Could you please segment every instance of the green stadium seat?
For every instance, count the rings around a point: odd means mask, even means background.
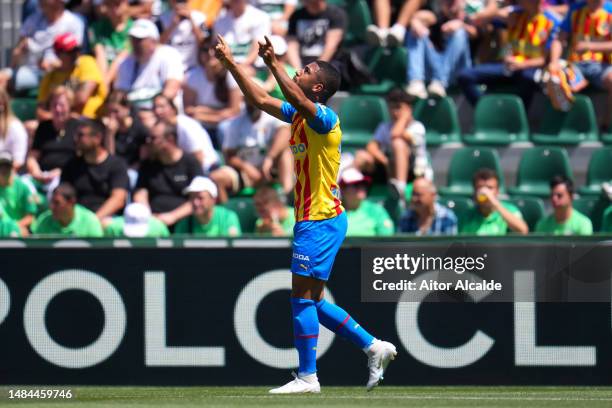
[[[344,45],[349,46],[364,43],[365,39],[366,27],[372,23],[372,18],[368,4],[365,0],[347,0],[345,3],[345,10],[347,14],[347,18],[348,22],[343,41]]]
[[[601,197],[579,197],[573,201],[573,208],[590,218],[593,225],[593,232],[599,231],[602,226],[602,222],[604,213],[610,204],[610,202],[607,198]]]
[[[235,197],[230,199],[223,205],[226,207],[236,212],[238,216],[243,234],[244,233],[253,233],[255,229],[255,222],[259,215],[257,215],[252,197]]]
[[[500,161],[496,150],[486,147],[479,148],[473,147],[468,147],[457,150],[452,156],[447,175],[447,186],[439,189],[441,195],[446,196],[462,196],[471,197],[473,194],[473,187],[472,178],[474,173],[481,168],[488,168],[494,170],[499,177],[500,181],[500,191],[505,193],[505,186],[503,173],[501,169]]]
[[[546,101],[543,115],[541,116],[538,131],[532,134],[532,141],[537,144],[552,145],[575,145],[587,141],[597,141],[598,137],[598,128],[594,109],[590,97],[583,95],[576,95],[575,103],[569,112],[562,112],[554,109],[549,100]]]
[[[540,198],[532,197],[513,197],[510,199],[503,200],[516,206],[520,210],[524,220],[528,225],[530,231],[534,231],[538,221],[546,215],[544,203]]]
[[[452,210],[455,214],[458,220],[459,226],[463,221],[467,213],[474,208],[474,203],[471,198],[456,196],[458,197],[448,197],[440,196],[438,199],[438,203],[447,207]]]
[[[525,151],[522,155],[517,173],[517,186],[509,189],[510,194],[514,196],[535,196],[543,198],[547,198],[550,193],[549,183],[552,178],[557,175],[562,175],[568,178],[573,179],[571,168],[568,155],[565,149],[560,147],[535,147]]]
[[[36,119],[37,100],[34,98],[13,98],[11,102],[11,108],[16,117],[23,121],[31,120]]]
[[[366,200],[383,206],[397,227],[399,220],[401,216],[402,209],[399,201],[392,198],[387,194],[378,194],[376,195],[368,195]],[[388,192],[388,187],[386,186],[387,190]]]
[[[344,99],[340,105],[339,116],[343,133],[343,145],[358,147],[363,147],[372,139],[376,127],[382,122],[390,120],[385,100],[379,96],[365,95],[353,95]]]
[[[612,145],[612,132],[608,132],[610,133],[602,133],[601,136],[601,142],[607,145]]]
[[[368,68],[370,72],[379,82],[375,84],[364,84],[354,90],[355,93],[359,93],[375,95],[385,95],[392,89],[396,87],[403,87],[406,82],[407,56],[407,50],[403,47],[388,48],[380,47],[374,50],[372,54],[368,57]]]
[[[603,182],[608,182],[612,181],[612,146],[608,147],[604,147],[594,151],[591,157],[588,168],[586,185],[580,188],[578,191],[580,195],[597,196],[601,193],[601,186]]]
[[[524,142],[529,140],[529,131],[526,112],[521,99],[517,95],[501,94],[492,94],[483,96],[478,103],[475,110],[474,121],[474,134],[463,134],[463,140],[466,144],[477,145],[507,145],[516,142]]]
[[[414,114],[415,118],[423,123],[426,129],[426,145],[432,147],[439,146],[448,143],[461,141],[461,133],[456,105],[449,96],[444,98],[431,98],[424,100],[419,100],[414,107]]]
[[[602,219],[602,226],[600,230],[600,232],[608,233],[612,233],[612,206],[611,204],[604,212]]]

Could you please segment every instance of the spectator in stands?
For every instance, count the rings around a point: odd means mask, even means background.
[[[131,100],[138,101],[147,106],[151,106],[151,101],[154,96],[161,93],[171,99],[175,98],[181,89],[184,73],[182,59],[178,51],[167,45],[159,45],[159,33],[155,24],[148,20],[140,19],[134,22],[129,32],[132,52],[120,65],[114,89],[123,91],[129,94]]]
[[[303,0],[304,7],[297,10],[290,16],[288,32],[288,61],[294,68],[299,69],[317,60],[329,62],[336,56],[341,44],[347,25],[347,16],[344,10],[334,5],[329,5],[326,0]]]
[[[422,176],[432,178],[433,173],[428,163],[425,139],[425,129],[422,123],[414,119],[412,112],[413,98],[401,89],[393,89],[386,97],[387,104],[391,121],[379,124],[371,141],[367,144],[366,149],[357,151],[353,165],[362,172],[372,176],[376,181],[388,179],[393,193],[399,198],[403,197],[407,182],[416,177]]]
[[[81,55],[77,38],[71,33],[64,33],[55,38],[53,48],[60,61],[60,65],[45,75],[42,79],[39,90],[37,115],[39,120],[49,120],[52,116],[47,105],[52,90],[61,85],[67,86],[74,94],[73,111],[89,118],[96,118],[100,115],[102,107],[108,91],[106,84],[94,58],[89,55]]]
[[[224,207],[215,205],[217,198],[217,188],[215,184],[211,179],[199,176],[194,178],[190,184],[183,192],[189,197],[189,202],[193,208],[193,214],[183,219],[176,225],[175,234],[191,234],[208,237],[229,236],[233,237],[241,235],[241,229],[239,220],[237,214],[233,211]]]
[[[298,2],[297,0],[251,0],[251,4],[257,8],[267,13],[271,21],[271,34],[284,37],[287,34],[289,18],[296,9]]]
[[[355,168],[349,168],[342,172],[339,182],[343,205],[346,210],[348,219],[348,227],[347,236],[388,236],[393,235],[395,230],[394,224],[386,210],[379,204],[371,202],[366,200],[369,178],[367,178]]]
[[[149,207],[154,215],[167,225],[171,226],[181,219],[191,214],[193,208],[182,193],[194,177],[203,175],[202,166],[194,156],[184,152],[178,147],[177,142],[178,137],[176,128],[164,122],[160,122],[153,127],[148,142],[149,158],[141,163],[138,180],[133,198],[134,202],[139,202]]]
[[[475,207],[466,213],[465,219],[460,220],[460,232],[464,234],[485,235],[506,235],[508,231],[524,234],[528,234],[528,227],[523,219],[520,211],[513,205],[509,203],[503,203],[498,199],[499,189],[499,179],[496,173],[490,169],[481,169],[474,174],[473,180]]]
[[[114,217],[104,231],[105,236],[114,237],[145,238],[143,237],[152,238],[169,237],[170,233],[166,225],[156,218],[152,216],[150,208],[140,203],[131,203],[125,209],[123,216],[119,217]]]
[[[19,226],[13,219],[8,216],[0,203],[0,238],[19,237],[21,236],[21,231]]]
[[[409,233],[413,233],[417,235],[457,235],[457,218],[453,211],[437,202],[437,190],[432,181],[422,177],[414,179],[412,193],[410,203],[410,207],[402,216],[399,223],[399,228],[400,232]]]
[[[15,170],[18,170],[25,164],[28,146],[28,136],[26,130],[21,122],[13,113],[11,106],[11,101],[8,93],[4,90],[0,88],[0,152],[5,151],[10,152],[13,158],[13,166]]]
[[[105,128],[101,122],[94,120],[83,120],[79,126],[76,136],[76,147],[80,154],[68,162],[62,170],[61,181],[71,184],[77,192],[77,202],[95,213],[104,225],[107,221],[106,218],[117,214],[125,207],[129,186],[129,181],[127,173],[127,167],[123,161],[114,155],[110,154],[104,146]]]
[[[470,104],[475,105],[482,95],[480,85],[513,84],[527,107],[529,107],[533,94],[538,88],[535,79],[536,70],[544,66],[547,53],[554,38],[558,27],[558,21],[552,13],[544,9],[543,0],[519,0],[519,7],[500,8],[496,17],[506,21],[508,26],[508,34],[509,48],[503,62],[482,64],[463,70],[458,77],[458,82]]]
[[[37,209],[36,201],[36,197],[31,191],[29,187],[15,173],[13,169],[13,158],[10,152],[2,151],[0,154],[0,204],[8,216],[12,219],[17,222],[22,236],[28,236],[28,228],[32,222]]]
[[[263,37],[271,34],[270,27],[270,17],[264,12],[249,4],[248,0],[228,0],[226,12],[220,15],[213,27],[214,32],[223,36],[226,42],[230,47],[237,63],[254,73],[252,67],[258,58],[258,41],[263,41]]]
[[[542,219],[537,223],[535,232],[540,233],[556,235],[592,235],[593,229],[591,220],[586,216],[573,208],[573,199],[574,189],[573,182],[569,179],[563,176],[556,176],[550,181],[551,193],[550,198],[553,211],[550,215]]]
[[[612,18],[612,3],[604,0],[589,0],[573,4],[561,25],[559,37],[552,44],[549,69],[558,71],[560,67],[559,60],[562,56],[564,46],[568,52],[568,60],[577,66],[589,82],[599,88],[606,90],[608,94],[607,113],[604,117],[603,124],[605,128],[609,127],[612,114],[612,39],[610,25]]]
[[[171,8],[160,16],[160,22],[162,29],[160,40],[161,44],[167,44],[178,50],[182,57],[182,61],[186,71],[197,65],[198,45],[205,39],[207,30],[205,24],[206,18],[201,12],[191,9],[186,0],[169,0]]]
[[[284,38],[277,35],[272,35],[270,38],[274,51],[276,57],[279,62],[283,64],[287,74],[291,79],[295,76],[297,72],[295,68],[289,64],[287,57],[287,43]],[[263,77],[258,74],[257,78],[261,79],[265,81],[261,87],[273,97],[284,101],[286,99],[279,86],[273,74],[269,72],[262,71]]]
[[[552,12],[560,19],[564,17],[568,12],[570,3],[577,3],[577,0],[545,0],[545,6],[548,10]]]
[[[271,182],[274,178],[272,174],[276,172],[286,195],[293,190],[293,158],[289,148],[290,130],[288,125],[248,103],[240,116],[231,120],[222,130],[223,150],[226,165],[211,173],[211,177],[219,187],[219,202],[226,202],[229,194],[236,194],[245,187],[254,187],[265,182]]]
[[[62,183],[53,190],[49,204],[50,209],[42,213],[33,223],[31,228],[33,235],[58,235],[78,237],[103,237],[103,232],[102,227],[98,219],[94,213],[77,203],[76,191],[70,184]]]
[[[372,0],[373,15],[375,24],[369,25],[366,30],[366,42],[374,46],[383,47],[387,46],[392,47],[403,45],[405,36],[406,30],[410,25],[414,14],[421,6],[422,0],[404,0],[400,1],[384,0]],[[398,15],[392,27],[391,23],[393,15]]]
[[[13,88],[18,91],[37,88],[44,73],[51,70],[57,63],[57,59],[52,50],[53,41],[58,35],[69,32],[75,35],[79,45],[83,43],[84,27],[82,19],[65,8],[65,2],[61,0],[39,0],[40,9],[26,19],[21,27],[19,40],[12,51],[11,67],[13,71],[5,71],[4,77],[0,81],[6,82],[7,77],[12,77]]]
[[[411,28],[407,36],[408,64],[407,76],[409,83],[407,90],[408,94],[424,99],[429,95],[439,97],[446,97],[446,89],[455,79],[457,73],[466,68],[471,68],[471,60],[469,39],[477,36],[477,28],[466,22],[463,0],[441,0],[438,11],[426,10],[421,10],[416,13],[411,22]],[[425,87],[425,80],[430,80],[428,87]]]
[[[218,59],[214,57],[214,51],[215,39],[211,38],[200,45],[198,57],[199,65],[190,70],[186,76],[186,82],[183,89],[183,104],[185,108],[185,113],[202,123],[214,140],[218,141],[217,133],[217,126],[222,121],[236,116],[240,113],[243,96],[237,84]]]
[[[89,30],[89,41],[99,69],[101,71],[108,89],[115,80],[118,72],[119,66],[129,54],[130,48],[129,32],[133,24],[129,14],[129,4],[128,0],[104,0],[102,6],[104,13],[103,17],[91,23]]]
[[[61,170],[65,165],[75,154],[75,137],[79,122],[71,113],[74,99],[73,91],[61,85],[53,91],[49,99],[49,107],[53,118],[40,122],[35,133],[33,143],[27,158],[27,169],[32,178],[43,185],[47,185],[55,180],[55,182],[59,181]],[[53,190],[52,185],[49,190]]]
[[[253,198],[256,211],[259,216],[255,223],[255,232],[260,235],[285,236],[292,236],[295,223],[295,216],[293,208],[286,206],[283,202],[277,190],[270,186],[264,185],[257,190]]]
[[[178,110],[171,99],[160,93],[154,99],[154,111],[158,119],[166,122],[176,127],[178,138],[178,147],[185,152],[193,155],[201,164],[206,175],[219,165],[219,158],[217,153],[214,149],[209,135],[205,129],[195,120],[188,116],[178,113]]]
[[[196,10],[202,13],[206,18],[206,24],[207,28],[211,28],[216,20],[217,20],[218,16],[224,5],[222,0],[188,0],[189,8],[192,10]]]

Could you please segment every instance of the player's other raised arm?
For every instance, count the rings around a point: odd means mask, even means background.
[[[222,36],[218,35],[218,43],[215,48],[215,55],[232,75],[236,81],[247,100],[258,108],[279,119],[286,120],[281,111],[282,101],[272,97],[262,88],[253,81],[251,79],[239,65],[235,63],[230,48],[226,43]]]

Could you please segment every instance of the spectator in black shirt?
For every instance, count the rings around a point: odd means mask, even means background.
[[[297,10],[290,16],[288,32],[288,48],[287,53],[288,61],[294,68],[299,69],[316,60],[331,61],[338,51],[346,28],[347,20],[346,13],[341,8],[327,4],[326,0],[303,0],[304,7]]]
[[[123,161],[110,153],[103,145],[105,130],[101,122],[89,119],[83,119],[80,123],[76,136],[76,145],[80,155],[70,160],[62,170],[61,181],[69,183],[77,190],[77,202],[95,213],[98,218],[102,221],[120,212],[126,204],[129,185],[127,167]]]
[[[79,122],[71,114],[74,98],[73,92],[66,87],[60,86],[53,91],[49,101],[52,119],[41,122],[36,130],[32,146],[27,158],[27,169],[32,178],[46,186],[54,180],[58,180],[62,169],[75,154],[75,142],[74,138]]]
[[[191,214],[192,210],[191,205],[182,192],[190,183],[195,176],[203,175],[202,165],[194,156],[184,152],[177,146],[177,128],[164,122],[158,122],[152,129],[148,141],[149,159],[142,162],[139,173],[139,177],[133,198],[135,202],[139,202],[149,206],[156,217],[170,227],[181,219]]]

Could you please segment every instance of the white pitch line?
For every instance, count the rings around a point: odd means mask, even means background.
[[[290,397],[315,398],[319,395],[323,398],[332,399],[401,399],[416,400],[420,399],[435,400],[505,400],[528,401],[612,401],[612,397],[603,397],[599,398],[593,397],[589,398],[573,397],[564,398],[560,397],[514,397],[510,396],[504,397],[462,396],[438,396],[430,395],[398,396],[326,396],[325,394],[309,395],[296,395],[294,394]],[[240,396],[224,395],[209,396],[212,398],[262,398],[266,399],[275,398],[283,398],[283,396],[273,395],[249,396],[244,395]]]

